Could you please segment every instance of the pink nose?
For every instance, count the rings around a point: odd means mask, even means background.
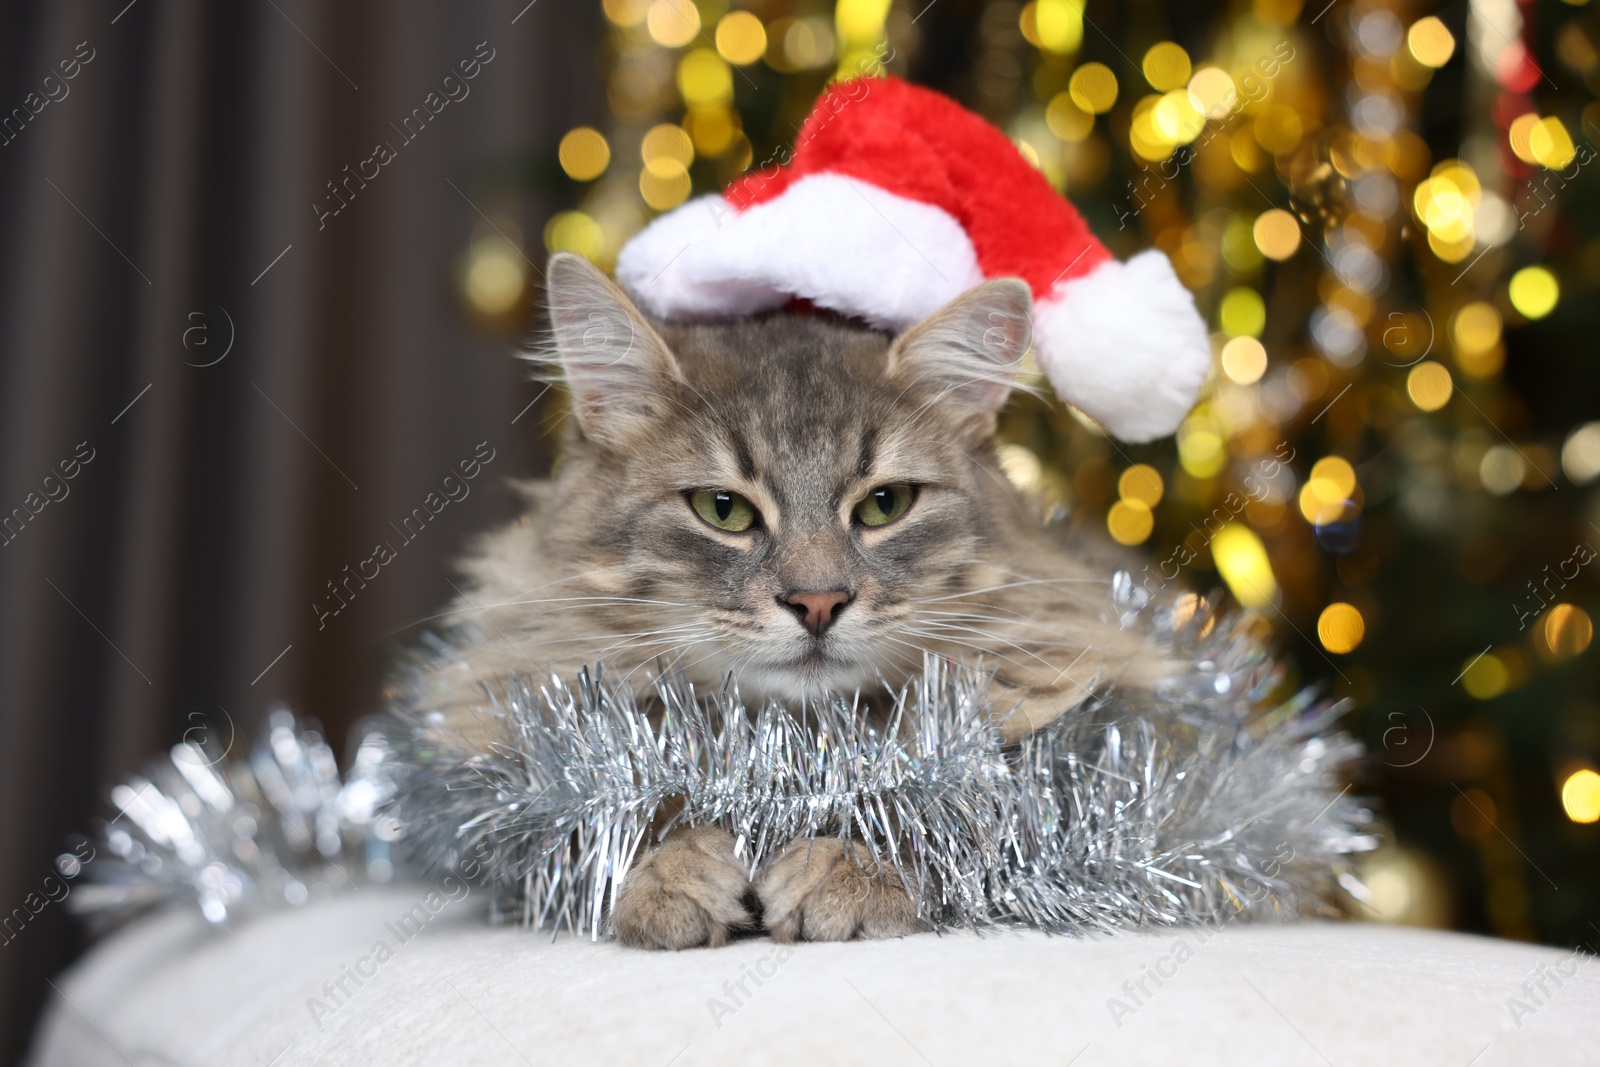
[[[807,629],[820,636],[835,620],[839,610],[852,599],[850,594],[844,591],[823,592],[793,592],[779,599],[793,611]]]

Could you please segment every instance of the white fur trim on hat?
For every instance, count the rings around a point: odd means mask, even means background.
[[[728,317],[779,307],[793,295],[887,329],[902,330],[984,280],[971,241],[957,220],[939,208],[887,192],[876,186],[835,173],[802,177],[776,198],[736,213],[721,197],[701,197],[658,218],[624,247],[617,263],[617,278],[648,312],[663,318]]]
[[[1118,439],[1140,443],[1173,433],[1188,412],[1212,363],[1206,327],[1164,253],[1149,249],[1123,262],[1107,261],[1088,274],[1059,283],[1049,297],[1036,302],[1034,314],[1035,359],[1060,394],[1106,426]]]

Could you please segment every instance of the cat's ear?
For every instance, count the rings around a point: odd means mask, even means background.
[[[556,253],[549,262],[545,279],[555,352],[571,396],[573,413],[584,436],[598,443],[617,445],[636,437],[666,412],[671,385],[682,381],[681,371],[669,348],[620,288],[585,258],[571,253]]]
[[[892,344],[889,356],[890,374],[919,389],[933,391],[940,401],[966,410],[974,418],[977,429],[992,431],[996,414],[1005,404],[1030,343],[1032,300],[1028,285],[1016,279],[995,279],[969,290],[899,336]]]

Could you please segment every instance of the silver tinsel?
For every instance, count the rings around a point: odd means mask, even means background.
[[[648,837],[680,824],[714,824],[729,828],[752,871],[791,839],[831,835],[863,842],[879,862],[894,866],[936,928],[1020,922],[1059,932],[1295,915],[1323,908],[1335,880],[1359,892],[1345,865],[1349,854],[1374,847],[1369,812],[1346,792],[1341,774],[1362,753],[1358,743],[1331,728],[1345,708],[1302,692],[1281,703],[1269,700],[1283,679],[1266,652],[1260,619],[1217,615],[1214,606],[1190,594],[1156,604],[1123,573],[1113,583],[1112,608],[1188,664],[1188,671],[1151,697],[1101,688],[1075,709],[1015,747],[1002,746],[983,698],[988,678],[976,669],[930,659],[921,677],[896,696],[888,724],[874,728],[853,702],[841,699],[799,709],[745,707],[734,690],[702,695],[669,668],[654,683],[655,722],[632,692],[597,672],[572,680],[511,677],[491,691],[485,714],[500,719],[510,741],[466,758],[448,758],[431,746],[428,715],[397,709],[396,811],[418,870],[465,872],[493,888],[493,919],[600,936],[621,878]]]
[[[1359,894],[1347,858],[1376,844],[1366,807],[1349,794],[1344,776],[1362,749],[1333,725],[1345,709],[1305,692],[1274,702],[1283,685],[1259,618],[1224,615],[1193,594],[1153,602],[1124,574],[1115,576],[1110,608],[1188,667],[1155,695],[1097,686],[1081,705],[1016,746],[1002,746],[984,698],[988,679],[980,668],[933,660],[876,724],[844,698],[793,710],[742,705],[735,689],[702,695],[668,666],[644,703],[600,670],[571,680],[511,676],[488,692],[483,714],[500,719],[509,741],[468,757],[450,757],[434,746],[426,680],[456,652],[438,637],[389,714],[365,734],[343,781],[320,734],[278,711],[248,758],[229,761],[187,742],[112,794],[120,812],[105,828],[105,852],[88,867],[93,882],[72,896],[86,911],[116,915],[162,901],[189,900],[218,925],[259,904],[298,905],[347,884],[453,872],[490,886],[491,919],[600,937],[622,876],[642,847],[677,824],[714,824],[729,828],[752,871],[791,839],[831,835],[861,842],[911,888],[927,921],[939,928],[1018,922],[1062,932],[1293,915],[1324,909],[1335,882]]]
[[[349,773],[341,780],[333,752],[315,728],[281,709],[271,713],[257,745],[240,757],[214,745],[182,741],[140,775],[111,789],[111,801],[119,810],[101,830],[102,843],[87,870],[91,880],[71,895],[72,907],[102,920],[114,920],[153,905],[191,901],[209,923],[221,926],[261,906],[300,906],[343,887],[366,881],[387,881],[395,871],[389,848],[399,835],[398,823],[379,809],[393,797],[384,735],[370,732],[358,748]]]

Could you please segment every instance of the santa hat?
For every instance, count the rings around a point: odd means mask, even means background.
[[[1017,277],[1029,284],[1034,296],[1033,355],[1058,392],[1126,441],[1145,441],[1173,432],[1194,402],[1211,361],[1206,324],[1163,253],[1149,249],[1124,262],[1114,260],[1076,212],[998,129],[942,95],[888,77],[838,82],[817,101],[786,164],[749,173],[718,195],[692,200],[656,219],[621,250],[616,276],[646,310],[663,319],[739,316],[776,308],[796,297],[898,332],[987,278]]]

